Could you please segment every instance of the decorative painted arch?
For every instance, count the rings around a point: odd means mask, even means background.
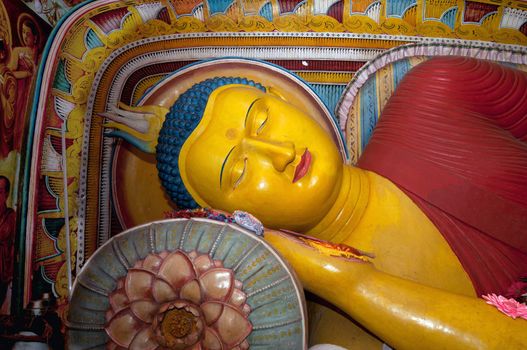
[[[109,101],[135,103],[149,88],[172,72],[198,60],[226,56],[263,59],[290,69],[312,85],[330,107],[336,107],[337,100],[359,68],[387,50],[409,43],[436,44],[465,44],[470,42],[451,38],[491,40],[519,44],[527,44],[527,37],[517,29],[505,28],[485,29],[484,33],[475,31],[445,30],[439,21],[426,21],[417,17],[410,23],[401,18],[395,28],[382,12],[374,24],[370,18],[352,11],[351,1],[343,1],[340,16],[315,12],[312,1],[307,1],[301,14],[280,15],[277,1],[262,2],[260,9],[266,7],[266,16],[245,12],[244,0],[233,1],[221,12],[210,13],[209,1],[203,1],[203,16],[183,16],[175,10],[174,2],[168,0],[127,2],[112,0],[84,2],[74,8],[60,21],[50,37],[39,71],[39,78],[34,100],[24,178],[21,236],[19,250],[25,261],[20,266],[14,295],[23,296],[15,302],[20,310],[32,297],[33,275],[52,264],[57,271],[56,278],[51,284],[62,305],[67,303],[68,287],[85,262],[100,246],[121,229],[112,201],[112,183],[108,179],[111,172],[114,141],[104,137],[103,120],[94,116],[103,111]],[[44,233],[43,227],[61,218],[64,237],[75,237],[76,244],[48,256],[40,256],[35,248]],[[57,210],[52,213],[40,210],[39,203],[49,197],[38,187],[44,177],[62,185],[54,193],[59,196]],[[48,139],[60,141],[60,147],[49,149]],[[423,12],[426,4],[418,0],[416,16]],[[497,50],[505,50],[508,46],[488,43]],[[408,33],[423,33],[428,36],[408,36]],[[429,36],[442,36],[447,39],[436,39]],[[341,123],[346,121],[339,110]]]

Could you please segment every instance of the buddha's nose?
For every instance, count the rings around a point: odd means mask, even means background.
[[[296,153],[294,144],[291,142],[282,142],[269,140],[265,140],[252,138],[247,138],[243,141],[245,141],[246,145],[264,154],[270,158],[274,167],[277,171],[282,172],[286,169],[287,165],[291,163],[295,158]]]

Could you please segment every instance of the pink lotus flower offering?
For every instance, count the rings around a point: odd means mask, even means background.
[[[507,315],[515,319],[518,318],[522,318],[527,320],[527,305],[520,303],[514,299],[509,299],[500,295],[492,294],[488,294],[481,297],[486,300],[487,304],[495,306],[498,310]]]

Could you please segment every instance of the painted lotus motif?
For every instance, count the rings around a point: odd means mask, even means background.
[[[221,261],[212,259],[208,254],[199,254],[194,251],[187,253],[181,250],[147,255],[144,259],[137,261],[117,283],[117,287],[109,296],[110,307],[106,313],[106,322],[105,330],[109,337],[107,348],[112,349],[123,347],[133,349],[209,349],[213,350],[234,349],[249,349],[249,344],[246,339],[253,327],[248,318],[251,310],[247,302],[247,296],[242,289],[242,283],[235,279],[233,271],[224,267]]]

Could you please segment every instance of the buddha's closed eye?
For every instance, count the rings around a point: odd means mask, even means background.
[[[269,110],[268,108],[266,112],[266,116],[265,118],[256,131],[256,135],[259,135],[262,131],[264,127],[268,121],[269,120],[269,116],[268,112]]]
[[[258,110],[251,114],[250,120],[249,123],[249,133],[252,135],[257,136],[261,134],[269,120],[269,107],[266,107],[268,108]]]
[[[256,136],[260,134],[263,130],[269,119],[269,107],[265,105],[263,99],[257,99],[252,103],[247,112],[247,116],[245,124],[248,134],[252,136]]]
[[[248,159],[249,158],[245,157],[244,158],[237,161],[232,168],[231,173],[231,182],[233,189],[236,189],[242,181],[246,174],[247,168],[247,163]]]

